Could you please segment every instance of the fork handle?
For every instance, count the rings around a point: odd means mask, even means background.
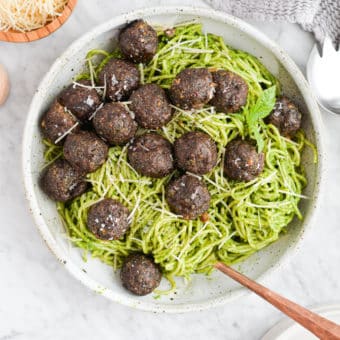
[[[230,267],[220,262],[217,262],[214,267],[219,270],[263,298],[291,318],[307,329],[321,339],[334,340],[340,340],[340,326],[329,320],[291,301],[243,275]]]

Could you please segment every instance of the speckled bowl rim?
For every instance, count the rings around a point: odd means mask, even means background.
[[[154,7],[152,8],[136,10],[116,17],[96,27],[75,41],[54,63],[41,82],[37,93],[46,87],[49,79],[53,73],[62,68],[63,60],[67,59],[69,54],[83,44],[106,31],[137,18],[155,15],[162,15],[185,14],[206,17],[233,26],[261,44],[273,53],[294,80],[310,110],[310,118],[315,134],[319,158],[317,166],[316,181],[313,197],[313,207],[305,217],[300,233],[285,251],[280,260],[258,278],[257,281],[262,283],[289,258],[293,256],[298,248],[299,243],[306,231],[311,229],[313,219],[319,204],[324,174],[325,152],[322,135],[324,129],[319,108],[306,80],[299,69],[289,56],[274,42],[255,28],[239,19],[225,13],[206,8],[186,7]],[[31,103],[24,131],[22,154],[24,182],[26,194],[30,209],[40,233],[50,249],[72,275],[93,291],[98,292],[99,283],[90,278],[68,258],[63,249],[57,244],[48,228],[44,219],[40,212],[39,206],[34,192],[33,177],[31,173],[31,153],[30,147],[32,142],[33,126],[30,122],[37,119],[36,108],[39,104],[40,98],[36,93]],[[189,303],[174,305],[147,302],[135,299],[129,294],[123,297],[111,290],[107,289],[100,294],[113,301],[141,310],[156,312],[179,313],[203,310],[230,302],[248,293],[247,289],[242,287],[222,297],[215,298],[199,303]]]

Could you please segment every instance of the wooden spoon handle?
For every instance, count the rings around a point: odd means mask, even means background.
[[[340,340],[340,326],[297,304],[287,299],[250,279],[226,265],[220,262],[215,264],[215,268],[219,270],[244,286],[248,288],[266,300],[288,316],[293,319],[321,339],[334,340]]]

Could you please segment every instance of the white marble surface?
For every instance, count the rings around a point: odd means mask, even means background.
[[[134,310],[110,302],[90,291],[70,276],[51,254],[39,235],[29,214],[23,191],[21,169],[21,139],[26,113],[32,96],[40,80],[57,56],[75,39],[95,25],[120,13],[135,8],[157,5],[192,4],[205,6],[203,2],[188,0],[128,0],[81,0],[69,22],[51,37],[31,44],[19,45],[0,43],[0,60],[9,70],[12,86],[11,95],[5,106],[0,108],[0,208],[1,214],[0,243],[0,340],[17,339],[33,339],[37,340],[54,339],[171,339],[260,339],[267,329],[281,318],[282,314],[256,296],[250,295],[225,306],[203,312],[180,315],[158,315]],[[339,225],[340,169],[340,118],[323,113],[328,136],[329,166],[327,187],[321,210],[311,233],[305,238],[299,253],[267,281],[268,286],[305,306],[340,302],[340,229]],[[294,25],[282,23],[276,24],[251,22],[284,47],[303,70],[313,42],[312,37]]]

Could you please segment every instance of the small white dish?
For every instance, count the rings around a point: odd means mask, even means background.
[[[161,7],[139,10],[112,19],[95,28],[72,44],[63,55],[58,58],[42,81],[32,101],[26,124],[23,141],[23,169],[26,192],[32,213],[41,234],[51,250],[70,273],[91,289],[116,302],[140,309],[157,312],[183,312],[200,310],[223,304],[242,296],[249,291],[215,271],[212,276],[194,275],[192,280],[187,286],[179,279],[177,293],[157,299],[152,295],[141,297],[133,296],[122,287],[118,273],[114,273],[110,267],[94,259],[84,262],[79,249],[72,246],[64,236],[64,231],[54,203],[43,194],[38,185],[39,174],[43,164],[43,146],[38,124],[39,119],[53,99],[66,84],[70,83],[72,77],[82,70],[87,51],[94,48],[112,49],[119,29],[127,22],[142,17],[150,23],[171,26],[176,23],[196,19],[203,24],[205,31],[221,35],[229,45],[246,51],[258,57],[271,72],[281,80],[285,94],[294,98],[304,113],[303,127],[309,139],[317,145],[319,160],[317,164],[313,164],[313,153],[307,149],[303,155],[303,162],[309,182],[303,193],[311,198],[301,202],[301,209],[305,217],[302,222],[295,219],[289,228],[289,232],[284,235],[275,243],[250,257],[250,258],[235,267],[251,278],[261,282],[288,258],[292,256],[297,246],[302,240],[305,232],[311,228],[320,193],[325,151],[322,144],[322,124],[318,106],[300,70],[281,48],[256,29],[240,20],[226,14],[212,10],[192,7],[174,8]],[[167,288],[167,282],[163,280],[160,288]]]
[[[285,318],[280,321],[263,336],[262,340],[314,340],[318,339],[317,337],[301,326],[292,320],[287,318]],[[314,312],[340,325],[340,305],[327,305],[325,306],[310,309]]]

